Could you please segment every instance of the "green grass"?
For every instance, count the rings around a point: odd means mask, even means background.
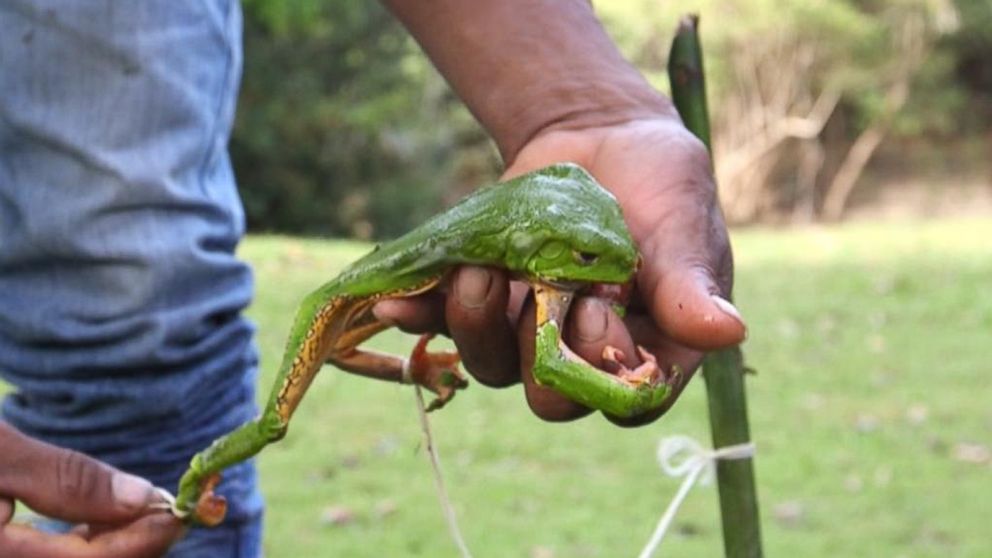
[[[948,221],[931,223],[863,224],[824,229],[738,231],[734,236],[738,265],[737,300],[751,327],[745,353],[758,374],[747,379],[766,552],[770,556],[992,556],[988,525],[992,512],[992,464],[955,459],[955,448],[964,442],[992,447],[992,390],[989,386],[992,320],[992,222]],[[653,457],[659,437],[684,432],[708,441],[703,384],[697,380],[666,418],[645,428],[623,430],[595,417],[567,425],[543,423],[529,414],[519,387],[496,391],[474,385],[432,418],[449,488],[470,547],[478,558],[513,556],[595,557],[636,556],[679,482],[661,475]],[[266,556],[454,556],[423,449],[411,390],[326,370],[313,385],[285,440],[262,453],[261,467],[268,506]],[[259,237],[246,241],[241,252],[257,269],[258,298],[249,315],[258,323],[264,373],[259,398],[265,398],[297,300],[366,249],[360,244]],[[722,548],[715,488],[709,485],[691,493],[660,553],[666,556],[719,556]],[[413,339],[389,331],[375,340],[376,346],[405,354]],[[329,507],[350,509],[352,521],[333,525],[322,518]]]

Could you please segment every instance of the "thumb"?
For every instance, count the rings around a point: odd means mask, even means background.
[[[746,325],[736,307],[720,294],[720,290],[712,275],[706,268],[688,265],[666,270],[654,285],[649,298],[652,313],[662,329],[674,340],[692,349],[707,351],[737,344],[746,339]]]
[[[59,448],[27,437],[0,421],[0,447],[5,448],[0,458],[0,496],[19,500],[40,514],[72,522],[115,523],[129,520],[144,514],[150,504],[161,500],[151,483],[138,477],[124,473],[78,452]]]

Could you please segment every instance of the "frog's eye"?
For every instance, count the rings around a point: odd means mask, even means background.
[[[599,255],[594,253],[582,251],[574,251],[573,254],[576,262],[581,265],[591,265],[595,263],[598,259]]]
[[[560,257],[566,252],[567,246],[562,242],[554,240],[551,240],[542,245],[539,251],[540,257],[546,260],[554,260]]]

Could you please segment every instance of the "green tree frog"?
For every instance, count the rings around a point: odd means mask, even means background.
[[[411,297],[434,288],[460,263],[504,268],[534,289],[537,327],[533,374],[537,381],[584,405],[624,418],[659,407],[671,393],[679,371],[661,372],[651,354],[640,350],[644,363],[633,370],[622,366],[617,349],[608,348],[603,358],[616,365],[614,375],[595,368],[573,353],[561,339],[561,328],[575,292],[596,285],[629,283],[638,268],[639,256],[615,198],[579,166],[563,162],[479,190],[411,232],[370,252],[304,299],[295,318],[271,396],[259,417],[218,440],[193,458],[181,481],[173,513],[189,521],[210,525],[220,523],[226,511],[225,499],[213,493],[221,470],[250,457],[286,434],[289,422],[312,380],[326,361],[345,371],[385,380],[422,385],[437,395],[429,409],[440,408],[468,383],[458,368],[458,354],[449,352],[430,353],[425,350],[430,336],[421,337],[409,359],[359,349],[361,343],[390,326],[377,320],[371,309],[378,301],[393,297]]]

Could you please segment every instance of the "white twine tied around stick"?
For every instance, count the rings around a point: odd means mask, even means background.
[[[753,442],[728,446],[714,450],[706,449],[693,438],[683,435],[674,435],[661,440],[657,452],[657,458],[664,473],[671,477],[685,477],[675,496],[661,517],[649,541],[641,552],[638,558],[650,558],[661,542],[689,491],[696,483],[707,484],[712,481],[716,460],[735,460],[751,458],[756,451]],[[439,499],[452,538],[462,558],[471,558],[471,553],[460,530],[455,512],[445,487],[437,448],[434,442],[420,385],[415,385],[415,398]],[[404,363],[404,376],[409,365]],[[685,455],[684,459],[676,461],[680,455]]]
[[[716,460],[735,460],[751,458],[756,451],[753,442],[728,446],[713,450],[705,448],[693,438],[683,435],[674,435],[661,440],[657,452],[659,464],[664,473],[671,477],[684,477],[682,484],[659,521],[649,541],[640,554],[638,558],[650,558],[660,544],[677,512],[690,490],[697,482],[704,485],[712,482]],[[679,461],[679,456],[685,456]]]

